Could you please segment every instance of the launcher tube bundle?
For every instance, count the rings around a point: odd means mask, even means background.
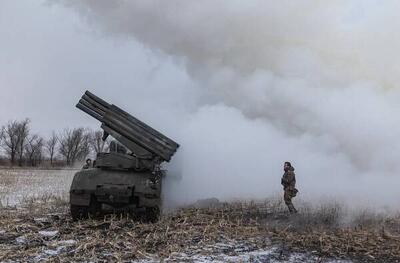
[[[150,154],[153,158],[158,157],[161,161],[165,161],[169,162],[171,158],[177,150],[179,146],[177,143],[167,137],[123,110],[116,106],[108,103],[87,90],[76,106],[78,108],[101,122],[101,127],[104,131],[104,140],[109,134],[113,137],[130,150],[130,151],[138,156],[145,156]]]

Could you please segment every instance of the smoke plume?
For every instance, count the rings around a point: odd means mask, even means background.
[[[300,197],[314,199],[328,197],[345,198],[350,202],[361,202],[394,205],[399,196],[396,185],[400,183],[398,162],[400,155],[400,146],[397,139],[400,134],[399,73],[400,20],[397,15],[400,5],[398,1],[352,0],[314,1],[232,0],[177,1],[147,0],[136,1],[77,0],[65,1],[66,5],[76,10],[94,27],[109,36],[138,42],[154,52],[172,58],[187,74],[193,82],[185,98],[171,91],[162,95],[182,97],[182,105],[163,109],[174,113],[176,118],[169,130],[174,131],[172,135],[182,146],[169,167],[170,173],[181,177],[181,181],[173,180],[167,183],[173,198],[186,201],[204,197],[233,198],[260,198],[280,191],[280,179],[283,161],[291,161],[296,168]]]

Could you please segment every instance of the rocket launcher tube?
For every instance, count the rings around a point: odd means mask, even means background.
[[[112,113],[107,113],[103,119],[103,123],[109,127],[113,129],[128,139],[136,143],[145,149],[161,157],[168,162],[170,160],[170,156],[174,153],[169,151],[164,147],[162,145],[158,144],[150,138],[136,130],[130,127],[126,124],[116,118],[113,118]],[[134,149],[129,149],[132,150]]]
[[[139,136],[143,136],[145,141],[150,141],[148,142],[152,143],[156,145],[153,147],[157,147],[164,151],[171,152],[175,152],[177,148],[170,145],[163,140],[160,139],[160,138],[146,132],[146,130],[138,126],[133,123],[126,120],[127,119],[118,114],[113,111],[108,111],[104,117],[103,119],[106,121],[117,121],[121,127],[126,127],[126,129],[139,133]]]
[[[108,103],[88,91],[87,90],[77,105],[77,107],[87,113],[101,122],[103,130],[106,127],[108,133],[118,135],[114,138],[118,140],[134,153],[141,150],[147,151],[157,156],[166,161],[169,161],[179,146],[177,143],[162,134],[134,117],[116,106]]]
[[[149,141],[154,141],[159,144],[165,147],[174,152],[178,146],[175,142],[153,129],[137,119],[127,113],[121,109],[114,105],[110,105],[89,92],[86,92],[81,99],[80,103],[91,109],[91,110],[104,117],[107,114],[112,114],[114,119],[121,119],[122,123],[128,125],[133,129],[142,134],[145,135],[149,133],[152,135]]]
[[[84,103],[79,102],[76,106],[78,108],[94,118],[100,121],[102,121],[102,116],[92,110],[83,104]]]
[[[131,122],[135,123],[140,127],[146,130],[166,143],[171,145],[174,148],[176,148],[180,146],[175,142],[159,132],[155,130],[149,126],[132,116],[128,113],[118,107],[114,105],[111,105],[113,111],[123,116],[129,120]]]

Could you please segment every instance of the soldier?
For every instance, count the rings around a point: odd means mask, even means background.
[[[87,159],[85,165],[81,168],[84,169],[89,169],[91,166],[91,161],[92,163],[91,159]]]
[[[292,166],[290,162],[285,162],[284,165],[284,170],[285,172],[281,180],[281,184],[283,185],[284,191],[284,201],[288,208],[290,213],[297,213],[297,211],[294,206],[292,202],[292,198],[295,197],[298,191],[295,187],[296,182],[294,170],[296,170]]]

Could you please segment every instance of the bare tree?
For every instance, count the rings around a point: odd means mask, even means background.
[[[0,130],[0,145],[1,145],[4,135],[4,127],[1,127]]]
[[[25,146],[26,142],[29,135],[29,130],[30,130],[29,126],[30,120],[28,119],[24,119],[26,120],[21,121],[18,123],[17,124],[17,135],[18,139],[17,150],[19,157],[18,163],[20,167],[21,165],[22,167],[24,154]]]
[[[45,147],[50,158],[50,162],[52,166],[53,165],[53,161],[56,150],[58,143],[58,138],[55,132],[53,130],[51,137],[46,141],[45,146]]]
[[[38,136],[39,135],[35,135],[28,137],[27,142],[25,146],[25,153],[26,159],[29,165],[33,166],[37,166],[41,162],[42,156],[42,152],[44,139],[43,138]]]
[[[92,150],[95,154],[97,154],[103,152],[105,148],[106,148],[108,143],[106,139],[106,141],[103,141],[103,135],[102,131],[92,131],[88,134],[90,134],[89,139],[89,143]]]
[[[2,150],[1,152],[2,147],[1,147],[3,142],[4,134],[4,129],[5,129],[4,127],[0,127],[0,156],[1,158]]]
[[[2,128],[2,141],[1,145],[9,159],[12,165],[16,165],[15,164],[18,157],[19,164],[22,165],[22,162],[25,142],[27,137],[29,133],[29,119],[26,119],[20,122],[16,121],[9,121],[7,125]]]
[[[17,152],[18,142],[17,129],[18,125],[17,121],[9,121],[7,125],[2,128],[3,132],[3,135],[2,146],[5,152],[9,158],[11,165],[14,165],[15,163],[16,156]]]
[[[84,159],[88,155],[90,151],[89,140],[89,135],[87,131],[83,128],[76,128],[72,130],[70,129],[66,129],[60,134],[59,139],[59,143],[60,145],[59,149],[59,153],[65,158],[67,165],[74,165],[75,161]]]

